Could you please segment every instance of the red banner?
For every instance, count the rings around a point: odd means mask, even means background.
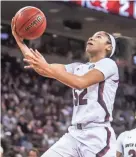
[[[108,0],[79,0],[77,1],[73,0],[64,0],[66,1],[70,1],[75,3],[81,6],[96,10],[101,11],[108,13],[112,13],[120,15],[120,16],[131,17],[135,19],[136,19],[136,0],[130,1],[132,0],[112,0],[114,1]]]

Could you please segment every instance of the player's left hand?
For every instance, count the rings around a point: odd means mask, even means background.
[[[25,57],[24,62],[26,62],[30,65],[23,67],[26,69],[33,69],[39,74],[43,76],[48,74],[47,71],[47,70],[49,67],[49,65],[43,56],[36,50],[35,51],[32,49],[30,49],[31,51],[34,55],[32,56],[28,54],[26,54],[26,59]]]

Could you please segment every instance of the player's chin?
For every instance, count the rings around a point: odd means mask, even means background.
[[[86,48],[86,52],[90,54],[93,50],[95,47],[92,45],[87,44]]]
[[[86,48],[86,56],[88,56],[88,58],[91,54],[92,53],[92,49],[88,48]]]
[[[88,47],[86,47],[86,54],[89,55],[91,51],[92,50]]]

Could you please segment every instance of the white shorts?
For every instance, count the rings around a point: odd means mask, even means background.
[[[69,129],[69,133],[67,133],[63,136],[61,137],[59,141],[54,144],[49,150],[42,155],[42,157],[116,157],[116,141],[115,134],[112,128],[110,127],[95,127],[87,129],[79,130],[77,129],[73,126],[72,125]]]

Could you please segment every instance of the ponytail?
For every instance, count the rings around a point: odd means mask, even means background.
[[[116,47],[115,52],[113,56],[113,58],[117,57],[117,58],[125,60],[127,60],[135,53],[136,47],[136,39],[130,38],[128,37],[124,37],[123,36],[115,38],[116,42]]]

